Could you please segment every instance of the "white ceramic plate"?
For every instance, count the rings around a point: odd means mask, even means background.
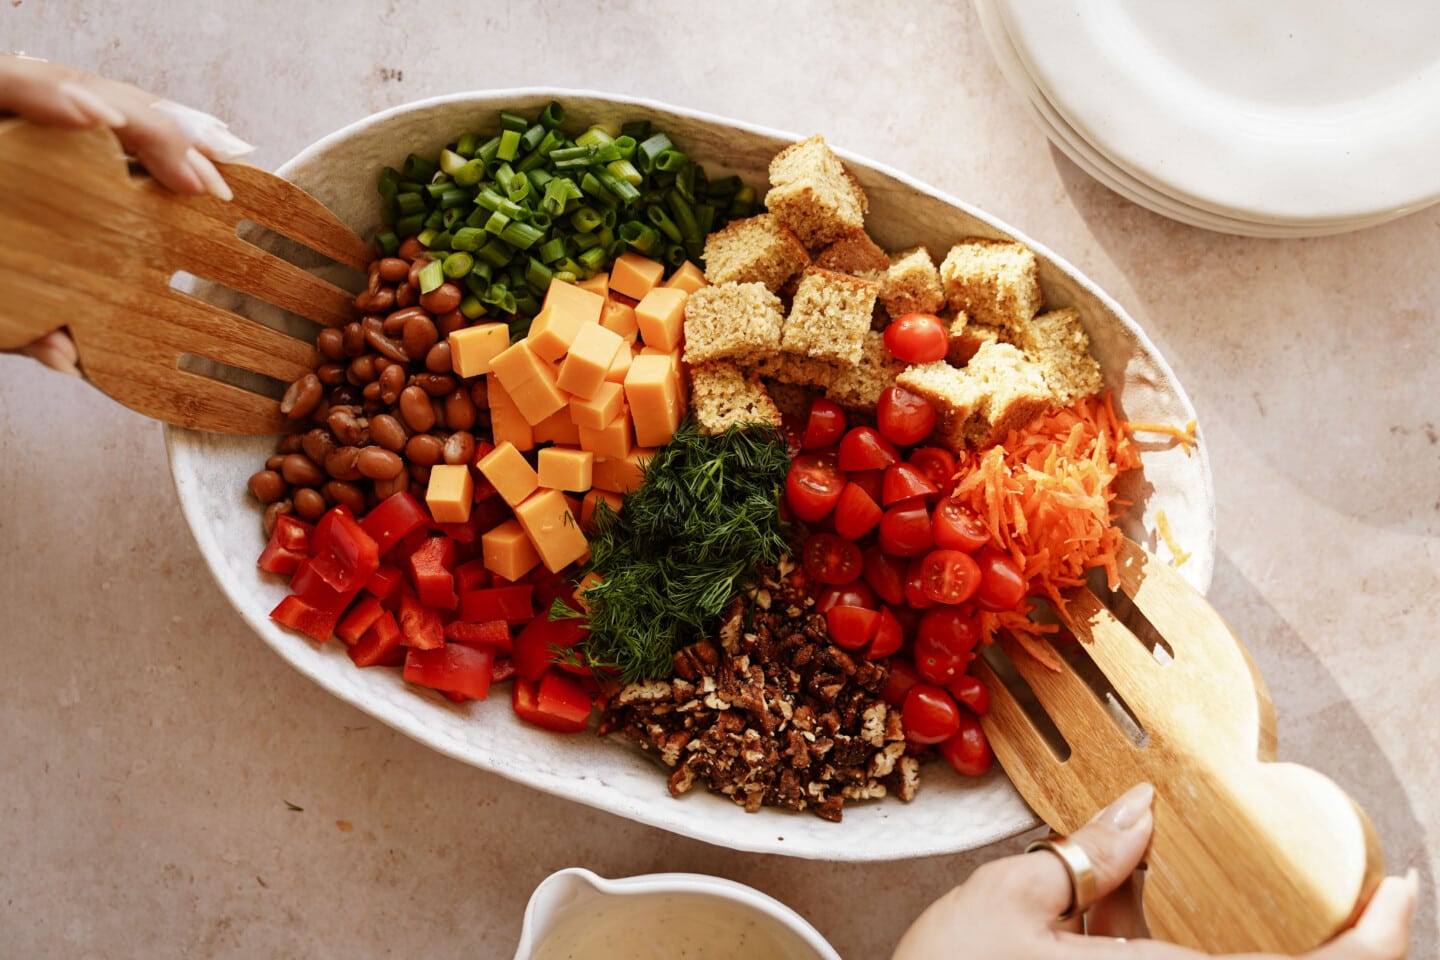
[[[543,791],[701,840],[736,849],[832,860],[886,860],[956,852],[985,845],[1034,826],[1038,822],[1000,772],[967,782],[939,763],[928,766],[918,798],[908,805],[895,800],[850,805],[838,826],[815,817],[768,810],[751,815],[727,800],[697,791],[678,801],[667,794],[663,772],[635,748],[586,736],[557,736],[519,723],[512,714],[504,687],[488,702],[460,706],[402,682],[396,669],[355,669],[338,644],[317,645],[270,622],[267,614],[286,593],[284,580],[260,573],[254,563],[263,546],[259,512],[244,483],[274,449],[270,438],[234,438],[169,428],[166,442],[180,503],[206,561],[227,597],[266,644],[330,692],[435,750]],[[568,128],[648,117],[715,175],[736,172],[763,192],[769,158],[799,137],[648,101],[563,90],[512,90],[441,97],[380,113],[327,136],[278,171],[311,192],[356,229],[367,234],[379,223],[373,177],[383,164],[398,165],[409,152],[432,154],[464,130],[492,123],[502,107],[532,115],[553,98],[565,104]],[[1080,308],[1101,366],[1124,417],[1182,425],[1195,417],[1190,401],[1146,336],[1110,298],[1049,250],[979,210],[891,170],[840,151],[871,199],[868,227],[880,245],[895,249],[923,242],[939,256],[964,235],[1014,237],[1036,250],[1048,304]],[[1214,559],[1214,506],[1208,461],[1203,444],[1190,455],[1167,443],[1143,444],[1144,472],[1130,476],[1121,494],[1135,505],[1122,524],[1131,535],[1153,547],[1156,512],[1163,509],[1180,542],[1194,555],[1181,569],[1202,591],[1209,586]]]
[[[1030,77],[1071,128],[1132,177],[1192,206],[1241,220],[1322,226],[1400,216],[1440,199],[1440,168],[1434,161],[1440,125],[1440,6],[1403,0],[1381,0],[1359,5],[1341,0],[1218,0],[1205,4],[1154,3],[1149,0],[996,0],[995,6]]]

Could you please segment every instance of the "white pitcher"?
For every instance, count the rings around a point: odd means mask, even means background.
[[[537,886],[527,906],[515,960],[664,960],[681,955],[698,960],[841,960],[838,954],[803,917],[779,901],[744,884],[702,874],[664,873],[610,880],[578,867],[554,872]]]

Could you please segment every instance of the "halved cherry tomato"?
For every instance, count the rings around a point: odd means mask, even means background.
[[[860,487],[875,503],[879,504],[883,497],[883,468],[873,470],[860,470],[847,472],[846,476],[848,481]]]
[[[935,607],[925,612],[920,621],[915,638],[914,653],[916,667],[921,677],[929,682],[945,686],[963,676],[979,636],[974,620],[953,607]]]
[[[950,500],[944,500],[936,506],[932,514],[932,531],[937,547],[973,553],[989,542],[989,533],[983,523],[969,508]]]
[[[828,585],[821,590],[816,597],[815,612],[823,614],[836,606],[854,606],[873,610],[879,607],[876,596],[864,580],[857,580],[850,583],[841,585]]]
[[[831,400],[821,397],[815,397],[812,401],[801,444],[802,449],[811,450],[832,446],[840,442],[846,430],[846,416],[842,408]]]
[[[872,545],[864,549],[862,555],[865,580],[878,596],[888,604],[901,605],[905,603],[905,581],[908,564],[905,559],[887,554],[877,545]]]
[[[900,650],[904,641],[904,632],[899,620],[889,607],[880,607],[877,626],[869,648],[866,652],[866,659],[874,660],[890,656]]]
[[[993,764],[993,753],[978,719],[962,710],[957,728],[953,736],[940,745],[940,753],[957,772],[965,776],[978,777],[988,772]]]
[[[901,462],[893,464],[885,470],[882,493],[882,502],[887,507],[908,500],[927,497],[938,492],[938,488],[917,468],[908,463]]]
[[[906,608],[912,610],[924,610],[935,606],[935,601],[928,596],[924,590],[923,555],[910,558],[907,562],[907,568],[904,588]]]
[[[989,710],[990,696],[987,687],[978,678],[968,674],[962,674],[946,685],[947,688],[959,703],[978,715],[983,715]]]
[[[1014,610],[1025,597],[1028,587],[1020,567],[1012,557],[993,549],[984,549],[976,557],[981,574],[981,580],[975,603],[985,610],[994,612]]]
[[[839,445],[838,460],[840,469],[848,472],[853,471],[883,469],[900,460],[900,456],[895,447],[874,428],[861,426],[850,429],[844,436]]]
[[[806,428],[806,422],[792,413],[782,412],[781,417],[782,431],[786,440],[789,455],[793,458],[801,453],[803,438]]]
[[[938,603],[954,605],[964,603],[973,597],[980,588],[981,578],[980,568],[971,556],[961,551],[948,549],[935,549],[926,554],[922,563],[922,588],[928,597]]]
[[[857,606],[832,606],[826,613],[826,620],[830,639],[839,646],[848,649],[858,649],[865,646],[875,635],[880,619],[880,613],[875,610]]]
[[[926,399],[902,387],[893,384],[881,392],[876,409],[877,427],[885,438],[900,446],[908,446],[918,443],[931,433],[936,423],[936,411]]]
[[[944,688],[922,681],[912,685],[906,694],[902,710],[902,723],[907,741],[920,744],[931,744],[942,743],[954,736],[960,726],[960,712],[953,698]]]
[[[956,470],[956,457],[942,447],[929,446],[913,449],[907,461],[922,472],[938,489],[942,495],[948,494],[953,486]]]
[[[883,512],[880,506],[858,485],[849,481],[843,489],[834,513],[834,525],[836,534],[849,540],[858,540],[867,534],[878,524]]]
[[[856,544],[833,534],[821,533],[809,537],[803,547],[804,567],[812,578],[822,583],[833,584],[847,584],[859,578],[863,569],[861,551]]]
[[[830,513],[838,502],[846,481],[834,458],[806,452],[793,459],[786,478],[786,502],[797,518],[808,523],[819,521]]]
[[[889,671],[885,682],[880,691],[880,697],[892,707],[901,708],[910,689],[921,679],[913,664],[902,656],[892,656],[889,662]]]
[[[948,349],[948,337],[945,327],[935,315],[914,313],[901,316],[886,327],[883,334],[884,345],[893,356],[908,363],[925,363],[944,359]]]
[[[879,544],[884,551],[895,556],[910,557],[925,555],[933,548],[933,538],[931,532],[930,514],[923,500],[910,500],[891,507],[883,513],[879,526]]]

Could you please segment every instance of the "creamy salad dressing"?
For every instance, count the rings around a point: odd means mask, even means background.
[[[718,897],[695,894],[659,893],[597,897],[569,908],[537,945],[531,960],[785,960],[816,960],[818,954],[795,933],[775,920],[751,908]]]

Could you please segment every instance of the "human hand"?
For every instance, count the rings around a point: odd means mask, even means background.
[[[968,880],[932,903],[903,936],[891,960],[927,960],[963,956],[970,960],[1071,960],[1102,957],[1117,960],[1199,960],[1206,955],[1186,948],[1147,939],[1141,914],[1136,869],[1148,847],[1153,826],[1151,785],[1141,784],[1129,790],[1068,839],[1086,852],[1094,868],[1097,900],[1084,917],[1062,922],[1056,919],[1071,906],[1074,891],[1068,871],[1058,856],[1023,854],[981,865]],[[1401,960],[1407,953],[1410,922],[1417,896],[1417,878],[1412,870],[1405,878],[1385,878],[1356,925],[1327,944],[1305,955],[1310,960]],[[1233,955],[1231,960],[1281,960],[1270,954]]]
[[[17,55],[0,55],[0,115],[15,114],[39,123],[79,129],[105,125],[114,130],[123,147],[139,161],[157,181],[181,194],[211,194],[223,200],[231,200],[232,193],[212,161],[234,161],[254,148],[229,132],[225,124],[210,115],[158,99],[136,87],[90,74],[69,66]],[[75,344],[63,330],[53,331],[19,350],[56,370],[79,376]]]

